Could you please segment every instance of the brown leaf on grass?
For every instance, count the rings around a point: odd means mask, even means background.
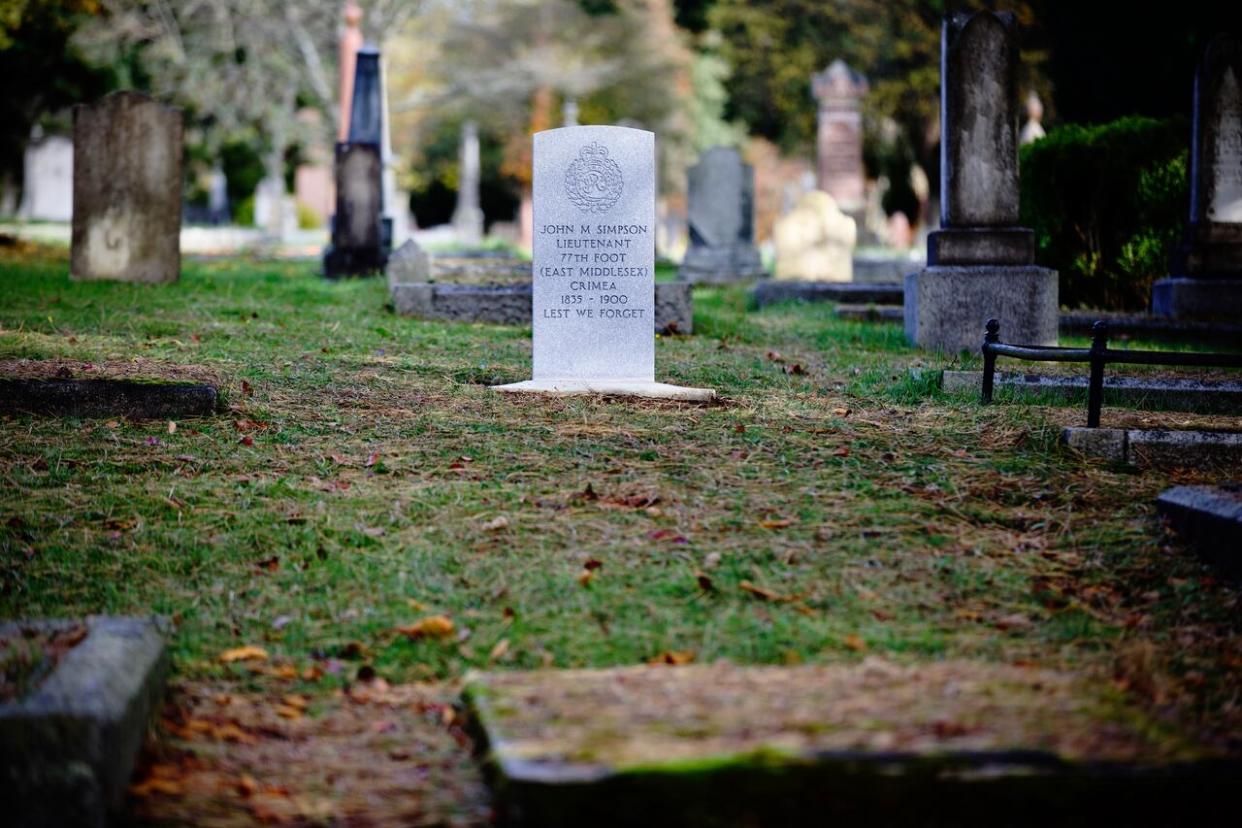
[[[591,569],[583,568],[577,577],[578,583],[583,587],[588,587],[595,576],[595,572]]]
[[[804,367],[799,362],[786,366],[782,369],[785,374],[790,375],[803,375],[807,373]]]
[[[696,654],[692,651],[665,651],[647,661],[648,665],[664,665],[677,666],[689,664],[695,660]]]
[[[375,466],[379,462],[380,456],[379,452],[371,452],[368,456],[364,464],[364,467],[369,468]]]
[[[254,389],[247,381],[243,379],[241,383],[241,389],[244,396],[248,397],[252,397]]]
[[[710,592],[715,590],[714,584],[711,578],[701,571],[695,573],[697,583],[700,589],[705,592]]]
[[[254,562],[253,566],[260,572],[264,572],[273,573],[279,570],[280,562],[279,556],[272,556],[268,558]]]
[[[242,661],[266,661],[269,657],[267,651],[260,647],[252,645],[249,645],[227,650],[221,653],[217,659],[222,663],[232,663]]]
[[[850,634],[845,637],[842,642],[845,647],[855,652],[862,652],[867,650],[867,644],[861,637],[856,634]]]
[[[455,632],[455,625],[451,619],[443,615],[434,615],[426,617],[408,625],[395,627],[395,631],[414,639],[429,638],[445,639]]]
[[[795,520],[787,518],[770,518],[760,521],[759,525],[766,529],[774,529],[785,528],[794,524]]]
[[[304,711],[302,709],[288,705],[280,704],[275,707],[275,712],[282,718],[292,720],[300,719],[303,715]]]
[[[305,696],[298,694],[286,694],[280,699],[283,705],[305,711],[309,705],[309,700]]]
[[[247,435],[242,437],[239,441],[241,445],[249,447],[253,447],[254,443],[253,437]]]
[[[766,353],[766,358],[770,361],[777,363],[782,363],[785,361],[783,356],[777,351],[771,350]]]
[[[583,568],[590,571],[602,568],[603,562],[600,560],[590,556],[583,564]]]
[[[999,630],[1004,631],[1029,629],[1032,625],[1032,621],[1027,617],[1019,613],[1015,613],[998,619],[994,622],[994,626]]]
[[[176,433],[178,427],[176,422],[170,420],[167,424],[167,433],[171,435]]]
[[[844,457],[849,456],[851,452],[850,448],[846,446],[840,446],[832,452],[833,456]]]
[[[851,413],[849,408],[841,407],[837,407],[832,410],[832,413],[836,416],[843,417],[847,416]]]
[[[502,639],[489,651],[489,662],[494,662],[504,657],[509,651],[510,644],[508,639]]]
[[[772,590],[758,586],[748,580],[744,580],[739,583],[740,589],[762,600],[775,602],[783,600],[783,596]]]

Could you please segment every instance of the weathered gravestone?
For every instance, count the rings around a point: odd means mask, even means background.
[[[725,147],[713,147],[705,152],[699,162],[688,171],[688,181],[690,246],[679,269],[679,279],[693,283],[722,283],[766,277],[759,253],[754,244],[754,172],[751,166],[743,163],[737,150]]]
[[[533,380],[496,387],[501,391],[567,394],[604,393],[692,400],[713,400],[715,391],[656,383],[654,379],[654,269],[655,175],[654,134],[643,130],[606,126],[580,126],[539,132],[534,136],[533,169]]]
[[[861,101],[868,89],[867,81],[839,58],[823,71],[812,77],[812,91],[818,105],[817,151],[817,188],[828,193],[847,212],[861,211],[865,197],[865,187],[862,148],[863,139]]]
[[[74,106],[73,211],[70,274],[75,279],[157,283],[174,281],[179,277],[182,182],[182,111],[166,106],[139,92],[123,91],[111,94],[95,104]]]
[[[780,280],[793,280],[805,282],[850,282],[853,276],[853,253],[857,238],[857,226],[855,220],[841,211],[833,197],[825,192],[816,190],[803,194],[793,210],[777,220],[773,232],[776,256],[775,279]]]
[[[336,212],[333,218],[331,243],[324,255],[324,274],[330,278],[377,273],[383,269],[391,243],[391,222],[384,219],[383,174],[383,109],[379,51],[364,47],[356,55],[356,70],[352,93],[348,140],[337,143],[335,151],[336,197]]]
[[[1242,45],[1236,37],[1221,34],[1210,43],[1196,73],[1190,179],[1191,197],[1189,223],[1184,240],[1174,255],[1171,276],[1154,284],[1152,303],[1155,315],[1189,319],[1237,319],[1242,317]]]
[[[1016,344],[1055,345],[1057,341],[1058,288],[1056,271],[1034,266],[1034,232],[1018,225],[1019,199],[1017,113],[1016,91],[1019,51],[1016,19],[1009,13],[953,13],[944,19],[942,31],[941,112],[941,229],[928,237],[928,267],[906,276],[904,309],[906,338],[923,348],[952,352],[980,349],[982,326],[988,318],[998,318]]]
[[[18,214],[25,220],[66,222],[72,220],[73,170],[73,141],[65,135],[52,135],[33,137],[25,152],[21,207]]]
[[[477,126],[474,121],[466,121],[461,129],[457,202],[452,218],[452,222],[458,243],[469,246],[479,245],[484,234],[484,214],[480,206],[480,146]]]

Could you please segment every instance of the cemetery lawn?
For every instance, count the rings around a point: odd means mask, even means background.
[[[313,704],[372,671],[392,684],[432,679],[451,689],[468,669],[613,666],[646,662],[845,663],[876,656],[901,663],[959,658],[1073,670],[1114,683],[1122,695],[1209,744],[1226,747],[1242,733],[1242,652],[1237,595],[1160,526],[1153,499],[1171,484],[1217,481],[1222,471],[1131,470],[1092,463],[1057,448],[1060,427],[1083,422],[1084,408],[1004,404],[982,409],[972,397],[948,397],[909,368],[943,368],[953,361],[908,350],[898,326],[836,321],[827,305],[748,309],[742,288],[697,290],[694,335],[657,342],[657,380],[718,390],[718,405],[494,394],[486,386],[529,378],[530,329],[420,322],[390,312],[383,279],[324,282],[313,263],[235,259],[185,262],[181,283],[164,286],[69,282],[64,252],[10,249],[0,255],[0,375],[140,376],[216,382],[227,409],[215,418],[146,422],[9,417],[0,424],[0,617],[159,612],[175,620],[175,680],[261,694],[303,693]],[[1105,410],[1105,424],[1223,424],[1220,419]]]

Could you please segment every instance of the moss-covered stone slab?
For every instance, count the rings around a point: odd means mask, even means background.
[[[504,819],[523,825],[825,825],[829,819],[883,820],[884,824],[989,824],[1078,823],[1094,815],[1148,819],[1172,807],[1181,819],[1222,801],[1240,768],[1236,761],[1200,746],[1127,705],[1115,689],[1049,670],[965,662],[944,662],[908,667],[871,659],[861,665],[741,668],[725,665],[471,674],[463,690]]]
[[[199,383],[176,383],[118,379],[0,379],[0,414],[34,414],[88,418],[123,417],[134,419],[156,419],[213,415],[219,406],[219,395],[215,386]]]
[[[168,663],[165,645],[166,623],[154,618],[92,616],[85,621],[86,636],[58,659],[49,675],[20,697],[0,704],[0,822],[20,828],[39,826],[103,826],[122,805],[125,788],[149,722],[162,697]],[[10,639],[35,632],[64,630],[77,626],[74,622],[50,620],[0,622],[0,639]]]

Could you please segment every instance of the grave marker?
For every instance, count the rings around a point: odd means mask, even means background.
[[[1191,189],[1190,221],[1183,241],[1173,257],[1170,277],[1157,282],[1153,287],[1153,312],[1158,315],[1184,319],[1235,319],[1242,315],[1242,42],[1230,35],[1220,35],[1209,44],[1196,74],[1190,179]]]
[[[654,326],[655,135],[644,130],[607,126],[580,126],[543,131],[534,135],[533,192],[534,220],[533,257],[533,380],[496,387],[500,391],[564,394],[615,394],[693,400],[713,400],[714,391],[655,383],[654,374]]]
[[[1058,328],[1058,295],[1057,272],[1034,265],[1033,231],[1018,225],[1019,201],[1017,111],[1017,86],[1019,50],[1017,22],[1011,13],[972,12],[947,15],[942,26],[941,79],[941,229],[928,237],[928,267],[906,276],[904,309],[906,337],[920,347],[942,351],[979,350],[981,326],[990,318],[998,318],[1017,344],[1056,345]]]
[[[690,245],[679,271],[679,278],[693,283],[721,283],[766,277],[758,250],[754,247],[754,169],[743,161],[736,149],[725,147],[713,147],[705,152],[699,162],[688,171]]]
[[[175,281],[179,277],[182,180],[182,112],[135,91],[120,91],[107,96],[95,104],[74,106],[73,210],[70,275],[75,279],[158,283]]]

